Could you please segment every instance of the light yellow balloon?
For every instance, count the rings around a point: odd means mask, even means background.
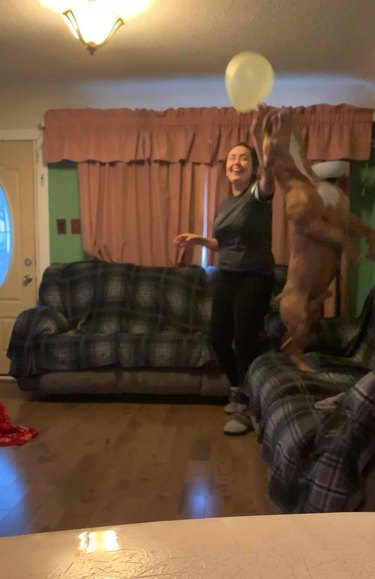
[[[264,101],[271,91],[274,83],[274,73],[271,65],[267,59],[259,53],[248,51],[236,54],[228,63],[225,74],[225,82],[228,95],[233,107],[239,112],[248,112]]]

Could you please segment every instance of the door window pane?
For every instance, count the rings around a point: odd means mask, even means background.
[[[3,284],[9,270],[12,250],[12,230],[11,221],[8,203],[4,191],[0,184],[0,285]]]

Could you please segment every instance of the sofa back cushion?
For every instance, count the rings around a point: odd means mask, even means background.
[[[149,267],[135,266],[132,278],[129,307],[122,330],[131,333],[158,333],[162,332],[193,333],[205,333],[209,332],[211,308],[211,288],[204,269],[196,266],[178,267]]]
[[[209,334],[212,302],[212,292],[217,268],[208,268],[207,272],[199,266],[169,267],[157,267],[112,263],[97,261],[82,261],[65,264],[59,263],[50,266],[45,270],[39,291],[39,303],[60,312],[67,319],[69,328],[82,333],[93,333],[112,334],[117,332],[141,334],[167,332],[192,334],[196,333]],[[276,266],[275,293],[281,291],[286,275],[286,266]]]
[[[44,273],[39,292],[39,303],[62,313],[68,321],[69,328],[84,333],[149,333],[165,331],[183,333],[209,333],[211,306],[211,285],[208,280],[204,269],[196,266],[180,267],[153,267],[111,263],[96,261],[84,261],[65,264],[51,264]]]
[[[356,362],[360,364],[365,368],[375,370],[375,285],[368,295],[364,304],[359,320],[359,332],[348,347],[347,355],[352,356]]]
[[[110,334],[120,331],[121,321],[125,316],[125,311],[129,302],[129,290],[133,264],[119,264],[94,261],[83,261],[64,264],[52,264],[44,273],[39,292],[39,303],[50,307],[62,313],[68,321],[69,327],[83,333],[97,333]]]

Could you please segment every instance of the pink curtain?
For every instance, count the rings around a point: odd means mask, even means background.
[[[130,262],[142,265],[172,265],[175,261],[175,250],[171,240],[180,232],[189,230],[193,227],[203,227],[203,215],[199,201],[199,196],[195,193],[204,190],[205,166],[196,164],[189,166],[181,164],[154,163],[146,162],[102,164],[93,162],[78,163],[82,224],[83,250],[90,256],[101,260],[113,262]]]
[[[224,160],[228,149],[239,140],[253,141],[248,128],[255,112],[239,114],[231,108],[187,108],[162,111],[119,109],[75,109],[50,110],[46,112],[43,153],[45,163],[58,162],[65,159],[77,162],[94,161],[102,163],[140,161],[147,159],[172,163],[183,161],[208,164]],[[369,160],[371,144],[372,109],[359,108],[344,104],[335,106],[322,104],[309,107],[290,108],[296,125],[304,136],[308,159],[313,160],[329,160],[343,158],[359,160]]]
[[[146,265],[172,264],[175,256],[172,240],[178,232],[187,231],[212,234],[212,224],[220,202],[229,193],[224,174],[224,163],[227,152],[237,141],[246,141],[253,145],[250,127],[254,112],[239,115],[231,108],[187,108],[162,111],[118,109],[51,110],[46,112],[43,151],[45,164],[67,160],[76,161],[79,167],[80,197],[84,249],[90,256],[110,261],[129,261]],[[324,104],[290,109],[295,123],[303,136],[309,160],[357,159],[370,159],[371,143],[372,109],[363,109],[344,104],[335,106]],[[287,263],[289,255],[289,238],[282,193],[276,191],[273,212],[273,247],[276,263]],[[191,258],[193,263],[200,263],[200,251],[196,249]],[[208,254],[208,263],[215,263],[215,256]]]
[[[291,109],[295,125],[299,132],[303,136],[308,160],[334,160],[339,159],[366,160],[370,158],[371,150],[371,133],[373,109],[360,108],[345,104],[335,105],[316,105],[308,107],[299,107]]]

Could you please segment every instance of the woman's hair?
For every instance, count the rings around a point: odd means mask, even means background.
[[[238,142],[230,148],[227,157],[229,156],[229,152],[235,147],[240,146],[247,148],[249,150],[251,157],[252,164],[253,170],[253,174],[256,175],[259,166],[259,162],[257,154],[255,149],[252,147],[246,142]]]

